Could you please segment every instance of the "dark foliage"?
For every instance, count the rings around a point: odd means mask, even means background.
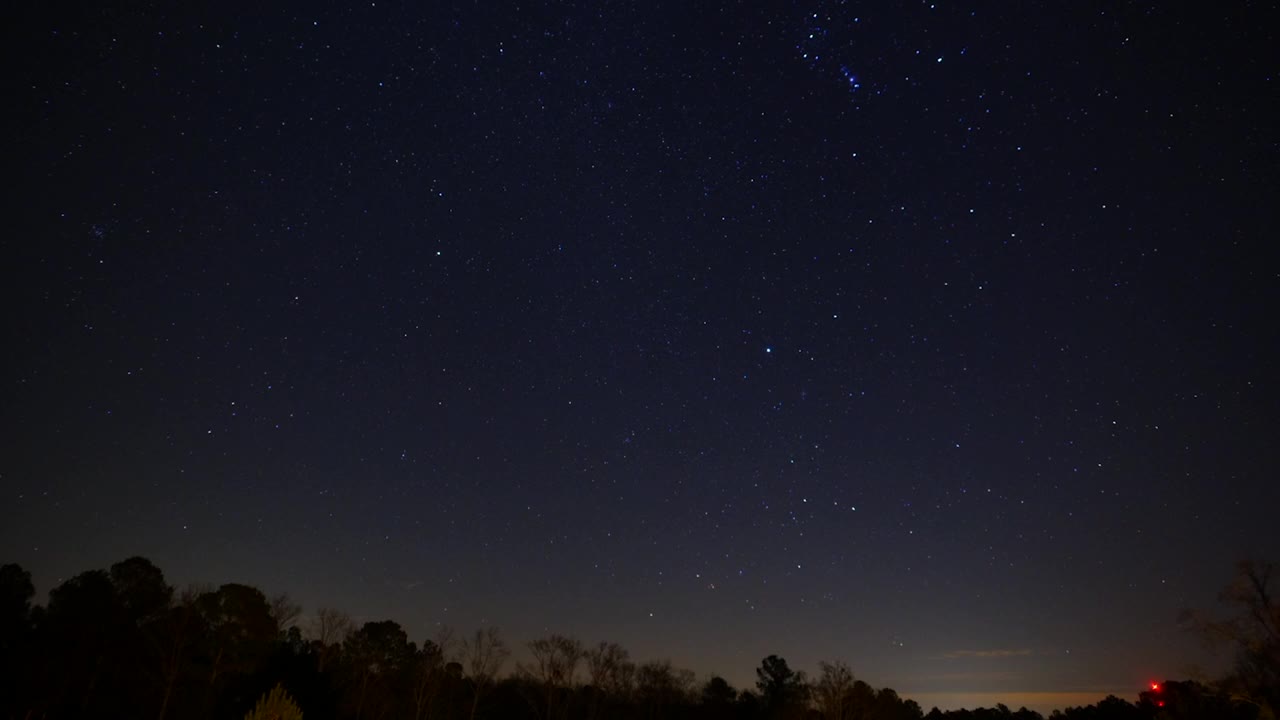
[[[737,690],[721,676],[697,683],[694,674],[662,660],[633,664],[625,650],[611,642],[585,648],[576,639],[555,635],[528,643],[534,661],[505,676],[500,673],[509,650],[495,628],[487,628],[458,643],[448,634],[418,644],[394,621],[367,622],[356,629],[342,612],[320,609],[309,626],[310,638],[292,623],[300,611],[283,595],[270,600],[257,588],[239,584],[177,594],[152,562],[135,556],[104,570],[85,571],[51,590],[46,607],[34,606],[31,575],[17,565],[0,566],[0,718],[242,718],[273,691],[291,697],[308,720],[472,720],[476,718],[571,720],[772,720],[779,718],[850,720],[1042,720],[1038,713],[1004,707],[925,713],[915,703],[856,679],[843,663],[822,663],[820,676],[812,684],[778,655],[767,656],[756,670],[756,690]],[[1174,720],[1200,718],[1256,720],[1261,707],[1229,692],[1190,682],[1169,682],[1143,693],[1137,705],[1110,696],[1096,705],[1053,713],[1063,720]]]

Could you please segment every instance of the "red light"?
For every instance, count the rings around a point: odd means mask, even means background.
[[[1160,687],[1158,683],[1152,682],[1150,685],[1152,691],[1158,692],[1160,691]]]
[[[1157,702],[1157,706],[1160,707],[1164,707],[1165,703],[1163,700]]]

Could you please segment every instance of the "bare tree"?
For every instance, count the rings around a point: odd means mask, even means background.
[[[426,720],[434,715],[440,702],[442,691],[448,680],[447,664],[450,660],[457,642],[453,629],[447,625],[442,625],[433,638],[424,640],[417,657],[412,693],[415,720]]]
[[[326,645],[340,644],[346,640],[355,629],[353,620],[347,613],[332,608],[322,607],[317,610],[316,615],[309,624],[308,638]]]
[[[625,661],[619,666],[614,684],[611,685],[610,692],[616,697],[629,702],[635,697],[638,669],[635,662]]]
[[[544,699],[543,710],[545,719],[551,720],[555,719],[559,705],[561,714],[568,714],[567,691],[572,689],[576,668],[584,654],[581,643],[573,638],[554,634],[531,642],[527,644],[534,661],[529,666],[521,666],[520,673],[541,686]],[[566,697],[563,703],[558,701],[562,695]]]
[[[197,615],[195,608],[196,597],[206,590],[194,586],[184,591],[170,609],[161,626],[165,640],[161,648],[161,673],[163,690],[157,720],[165,720],[186,661],[196,633]]]
[[[693,670],[686,668],[676,668],[674,677],[677,690],[679,694],[681,701],[692,701],[695,692],[697,681],[697,675]]]
[[[353,619],[343,611],[322,607],[317,610],[316,615],[309,624],[308,635],[316,649],[318,670],[323,673],[326,665],[340,650],[342,643],[346,641],[355,630]]]
[[[814,695],[819,710],[825,720],[846,720],[851,709],[849,700],[854,683],[854,677],[849,667],[842,660],[831,663],[824,661],[819,663],[820,674],[814,685]]]
[[[594,720],[599,711],[601,701],[611,696],[615,698],[622,695],[624,668],[629,667],[632,673],[635,667],[628,662],[628,652],[618,644],[601,641],[596,647],[586,650],[585,655],[589,680],[593,690],[588,715],[589,720]]]
[[[443,661],[448,661],[453,657],[455,649],[459,642],[454,628],[448,625],[441,625],[436,632],[431,641],[440,649]]]
[[[281,633],[287,632],[291,627],[295,626],[298,619],[302,613],[302,606],[292,600],[288,593],[281,592],[270,599],[270,613],[277,624]]]
[[[438,644],[429,639],[423,642],[422,647],[416,654],[414,661],[414,680],[412,690],[412,698],[414,706],[414,720],[424,720],[430,716],[431,710],[443,680],[444,651]]]
[[[628,661],[629,653],[618,644],[602,641],[596,647],[585,650],[585,657],[590,683],[594,686],[605,689],[610,689],[616,684],[617,676],[622,665]]]
[[[666,714],[667,708],[687,702],[693,687],[696,677],[692,671],[674,668],[669,660],[645,662],[635,670],[636,694],[647,718],[659,718]]]
[[[469,673],[473,686],[473,698],[469,718],[474,720],[483,694],[492,683],[503,665],[510,655],[510,651],[501,637],[497,628],[490,626],[476,630],[473,636],[462,642],[463,664]]]
[[[1202,611],[1187,611],[1183,618],[1213,645],[1232,647],[1235,653],[1235,670],[1222,684],[1236,695],[1274,714],[1280,713],[1280,604],[1273,598],[1278,567],[1274,563],[1240,562],[1233,580],[1219,595],[1220,601],[1232,609],[1233,615],[1221,621]]]

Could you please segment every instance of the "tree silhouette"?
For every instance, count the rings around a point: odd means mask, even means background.
[[[45,607],[31,604],[36,593],[29,574],[17,565],[0,565],[0,717],[59,719],[87,717],[169,718],[298,717],[304,709],[309,720],[474,720],[483,711],[508,720],[915,720],[924,717],[918,705],[889,688],[873,689],[839,661],[821,662],[812,687],[777,654],[764,658],[756,672],[756,691],[737,691],[719,675],[697,685],[694,674],[663,659],[634,664],[621,646],[603,641],[588,649],[569,636],[551,635],[529,642],[530,659],[505,678],[499,675],[510,654],[496,628],[482,628],[462,642],[456,659],[451,655],[452,635],[447,629],[418,647],[394,620],[366,622],[354,631],[349,615],[322,608],[306,624],[307,638],[294,622],[301,610],[283,593],[270,600],[257,588],[233,583],[174,594],[159,568],[143,557],[130,557],[104,570],[88,570],[51,589]],[[1272,567],[1246,564],[1222,597],[1236,613],[1224,620],[1205,620],[1200,627],[1232,643],[1239,660],[1230,681],[1211,686],[1173,680],[1143,694],[1137,705],[1111,696],[1095,705],[1054,712],[1058,720],[1257,720],[1271,717],[1267,692],[1274,692],[1275,606],[1271,597]],[[934,720],[1043,720],[1036,712],[997,707],[928,713]],[[586,684],[578,685],[578,664],[586,665]]]
[[[701,693],[701,703],[709,706],[725,706],[733,704],[737,696],[737,691],[723,678],[719,676],[712,676],[703,687]]]
[[[813,686],[813,698],[824,720],[845,720],[851,716],[851,697],[854,681],[853,675],[849,667],[841,661],[830,662],[822,661],[819,665],[819,675]]]
[[[792,670],[784,659],[776,655],[770,655],[763,659],[761,666],[756,671],[757,685],[766,714],[771,717],[780,717],[792,714],[807,701],[807,689],[804,673]]]
[[[662,717],[666,709],[685,702],[694,682],[693,672],[674,668],[669,660],[644,662],[635,671],[636,684],[635,693],[644,717],[653,718]]]
[[[344,642],[344,660],[353,689],[354,699],[354,717],[358,720],[383,717],[392,712],[416,656],[416,649],[398,623],[388,621],[366,622]]]
[[[422,647],[416,653],[412,663],[412,673],[413,677],[411,686],[413,713],[414,720],[423,720],[428,717],[444,682],[444,652],[441,646],[430,640],[424,640]]]
[[[589,680],[588,720],[595,720],[603,704],[628,699],[632,677],[634,673],[634,665],[630,663],[628,652],[618,644],[602,641],[595,647],[584,651]]]
[[[919,706],[914,701],[901,699],[895,691],[889,688],[884,688],[875,694],[875,698],[871,715],[878,720],[917,720],[922,717],[922,712]],[[1006,713],[1008,708],[1003,708]]]
[[[32,631],[31,627],[32,613],[31,601],[35,594],[30,573],[15,563],[0,566],[0,708],[16,708],[20,703],[19,689],[25,686],[34,648],[31,643]]]
[[[720,676],[712,676],[703,686],[700,693],[702,715],[710,720],[722,720],[732,717],[736,710],[735,702],[738,695],[737,690],[731,686],[729,682]]]
[[[463,643],[463,654],[465,658],[465,667],[468,672],[472,685],[472,700],[469,716],[470,720],[475,720],[483,694],[493,682],[504,663],[510,655],[510,651],[496,627],[489,626],[475,631],[474,635]]]
[[[1258,704],[1237,698],[1195,681],[1178,681],[1166,680],[1141,693],[1136,710],[1143,715],[1156,717],[1160,720],[1196,720],[1200,718],[1212,718],[1216,720],[1254,720],[1260,716]],[[1104,709],[1105,702],[1099,704],[1099,710]]]
[[[202,655],[207,671],[207,680],[211,693],[218,691],[219,682],[229,682],[239,675],[251,674],[267,661],[279,633],[266,598],[260,589],[236,583],[227,583],[196,598],[195,606],[205,630],[205,640]]]
[[[117,711],[111,691],[118,686],[111,677],[119,667],[115,653],[127,642],[125,635],[126,613],[118,598],[109,574],[101,569],[80,573],[51,591],[43,628],[47,651],[53,653],[44,669],[44,678],[48,681],[46,703],[53,712],[103,713],[111,714]]]
[[[162,616],[149,625],[149,631],[156,644],[156,672],[159,682],[159,708],[156,715],[159,720],[165,720],[168,716],[180,686],[184,681],[192,683],[193,664],[191,660],[197,641],[203,637],[203,623],[196,606],[197,595],[196,591],[186,591]]]
[[[340,654],[342,646],[355,629],[354,623],[349,615],[339,610],[323,607],[318,609],[315,618],[308,624],[308,635],[316,652],[319,671],[324,672],[328,663]]]
[[[269,603],[270,615],[275,622],[280,632],[285,632],[296,625],[298,619],[302,613],[301,605],[293,601],[287,592],[283,592],[271,597]]]
[[[1234,672],[1220,683],[1225,691],[1238,698],[1257,705],[1263,713],[1275,718],[1280,712],[1280,604],[1275,598],[1277,575],[1277,565],[1269,562],[1242,561],[1238,563],[1233,579],[1219,594],[1220,601],[1229,608],[1231,615],[1224,619],[1217,619],[1202,611],[1189,611],[1183,618],[1213,644],[1230,646],[1235,654]]]
[[[129,621],[137,625],[159,618],[170,608],[173,598],[173,588],[168,585],[161,570],[148,559],[136,556],[112,565],[109,574],[117,595]]]
[[[532,657],[531,664],[520,666],[520,673],[540,688],[543,702],[541,706],[542,718],[552,720],[559,714],[568,714],[567,698],[573,683],[577,665],[584,655],[581,643],[576,639],[560,635],[552,635],[529,642],[527,646]]]

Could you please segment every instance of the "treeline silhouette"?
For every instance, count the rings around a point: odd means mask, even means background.
[[[635,662],[624,648],[606,641],[591,646],[558,634],[527,642],[528,660],[508,666],[512,650],[492,626],[459,636],[447,630],[415,643],[394,620],[356,624],[340,610],[320,609],[303,621],[302,609],[286,595],[269,597],[255,587],[234,583],[175,592],[152,561],[134,556],[103,570],[86,571],[51,589],[46,606],[35,605],[31,575],[17,564],[0,566],[0,707],[7,718],[137,718],[142,719],[299,718],[303,712],[308,720],[476,720],[481,717],[508,720],[797,720],[1040,719],[1038,712],[1004,707],[927,713],[889,688],[877,689],[858,679],[843,662],[823,662],[811,679],[774,654],[761,660],[754,688],[738,689],[719,676],[703,679],[664,660]],[[1162,689],[1145,691],[1136,705],[1111,696],[1096,705],[1053,712],[1052,718],[1103,720],[1153,720],[1166,717],[1256,719],[1259,707],[1217,694],[1196,683],[1167,683]]]

